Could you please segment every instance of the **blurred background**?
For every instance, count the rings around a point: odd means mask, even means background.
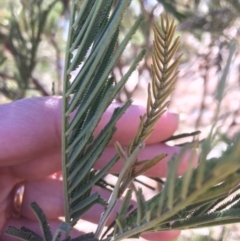
[[[206,137],[212,125],[217,104],[215,97],[217,84],[222,75],[229,52],[229,46],[232,41],[236,42],[237,46],[229,71],[217,127],[226,140],[233,137],[240,128],[240,56],[239,52],[240,34],[240,0],[133,0],[123,19],[119,40],[121,41],[140,13],[144,14],[145,20],[127,48],[113,72],[114,76],[117,82],[127,70],[133,59],[142,48],[147,48],[147,53],[137,70],[133,73],[125,87],[117,97],[117,102],[124,102],[128,99],[133,99],[135,104],[145,105],[147,96],[147,83],[151,81],[152,45],[153,38],[152,21],[158,21],[161,13],[168,12],[177,24],[177,33],[181,38],[181,44],[179,52],[184,54],[179,67],[180,71],[175,90],[170,100],[169,111],[180,113],[180,126],[177,134],[194,132],[192,131],[201,130],[200,140]],[[69,0],[48,1],[44,0],[0,0],[0,103],[6,103],[19,99],[39,96],[62,95],[62,79],[64,64],[64,53],[66,44],[69,15]],[[240,225],[229,225],[228,226],[208,229],[202,229],[184,232],[178,240],[219,240],[240,240]],[[220,152],[224,146],[220,142],[215,152]]]

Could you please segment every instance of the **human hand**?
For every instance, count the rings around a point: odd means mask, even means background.
[[[64,216],[63,203],[63,193],[61,180],[53,178],[52,174],[61,171],[61,97],[43,97],[41,98],[24,99],[8,104],[0,105],[0,183],[1,187],[0,204],[0,229],[9,226],[14,226],[18,228],[25,226],[40,234],[39,224],[28,205],[33,201],[36,201],[44,211],[47,216],[53,232],[61,222],[57,217]],[[179,152],[181,148],[175,147],[170,147],[159,142],[171,136],[177,128],[178,124],[178,116],[167,112],[159,121],[156,125],[153,133],[146,143],[145,147],[141,153],[139,159],[142,160],[151,158],[162,152],[169,154],[166,158],[145,174],[148,176],[165,177],[167,169],[167,160],[175,153]],[[96,169],[101,169],[110,159],[116,152],[112,144],[117,141],[126,147],[137,131],[139,121],[139,116],[144,114],[145,109],[138,106],[131,106],[117,124],[117,130],[110,144],[98,161],[95,166]],[[11,217],[13,195],[12,191],[15,185],[22,181],[26,182],[21,214],[20,219],[15,219]],[[98,222],[100,215],[103,211],[102,207],[96,205],[83,217],[92,224],[90,225],[81,225],[82,231],[87,232],[94,229],[94,225]],[[149,240],[171,241],[179,235],[179,231],[172,231],[170,232],[160,232],[152,234],[144,234],[143,237]],[[107,123],[116,104],[112,104],[105,113],[95,132],[99,133],[103,126]],[[189,156],[193,151],[189,151],[184,156],[178,171],[181,175],[186,168]],[[98,187],[94,187],[106,200],[109,196],[109,192]],[[110,171],[113,173],[119,173],[122,164],[120,160]],[[1,233],[0,239],[6,241],[16,240]],[[79,231],[74,231],[73,236],[80,235]],[[109,222],[115,218],[112,216]]]

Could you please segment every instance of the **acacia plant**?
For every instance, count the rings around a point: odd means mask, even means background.
[[[115,109],[109,121],[98,135],[94,137],[93,133],[104,112],[114,99],[144,55],[147,50],[143,50],[134,58],[130,68],[117,84],[111,74],[114,67],[129,41],[143,20],[144,16],[139,16],[117,48],[116,44],[122,18],[131,1],[127,0],[118,0],[113,7],[113,0],[90,0],[86,1],[75,0],[71,1],[71,16],[66,53],[64,78],[62,128],[62,171],[64,187],[65,211],[65,220],[54,234],[52,234],[46,216],[36,202],[31,203],[31,207],[40,222],[42,233],[42,237],[25,227],[18,229],[10,227],[5,230],[6,234],[11,235],[22,240],[44,240],[49,241],[66,240],[101,240],[114,241],[132,237],[138,237],[142,232],[178,229],[186,229],[238,222],[240,213],[238,188],[240,161],[240,138],[236,137],[234,142],[230,143],[226,151],[218,158],[206,159],[217,135],[214,125],[208,137],[203,142],[200,148],[199,162],[196,168],[192,168],[191,162],[194,158],[189,158],[189,166],[181,178],[176,175],[184,151],[170,160],[166,181],[162,191],[146,202],[141,189],[137,190],[137,208],[129,212],[132,190],[128,187],[134,179],[162,160],[167,154],[162,153],[150,160],[139,160],[138,155],[144,147],[144,143],[154,130],[154,126],[166,109],[168,104],[167,100],[174,88],[178,73],[177,69],[181,55],[175,56],[179,46],[179,38],[175,38],[175,25],[168,15],[161,15],[160,20],[153,23],[154,37],[152,63],[152,81],[148,86],[147,113],[140,117],[140,123],[137,134],[126,150],[116,141],[116,154],[101,171],[96,171],[93,166],[105,149],[116,129],[115,125],[117,121],[131,104],[131,101],[126,102],[123,106]],[[91,233],[74,238],[71,237],[71,230],[81,217],[96,203],[101,204],[106,208],[100,219],[95,233]],[[109,200],[105,200],[97,193],[91,193],[92,188],[120,158],[123,166]],[[223,91],[235,46],[233,43],[230,47],[229,57],[217,90],[218,109],[216,113],[216,121],[224,91]],[[108,235],[103,234],[103,228],[117,201],[126,190],[122,205],[117,214],[113,228],[108,227]],[[77,75],[71,74],[77,69]]]

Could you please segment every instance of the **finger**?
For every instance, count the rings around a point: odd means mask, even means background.
[[[181,148],[176,146],[176,147],[169,146],[161,143],[162,144],[149,145],[147,146],[140,152],[138,160],[140,161],[143,160],[149,160],[162,153],[168,154],[166,155],[168,156],[158,163],[152,168],[145,173],[143,174],[145,175],[153,177],[165,177],[167,173],[168,167],[168,161],[175,155],[181,152]],[[196,166],[197,162],[198,162],[198,158],[196,150],[192,149],[185,151],[181,159],[180,166],[179,164],[178,171],[178,175],[182,175],[187,168],[188,168],[190,160],[192,161],[192,167]],[[111,158],[115,155],[116,151],[114,147],[108,147],[108,151],[105,151],[96,163],[95,168],[100,170],[108,163]],[[110,173],[118,173],[122,170],[123,164],[123,162],[124,161],[120,160],[110,169]]]
[[[0,166],[13,165],[24,162],[31,161],[37,157],[42,157],[54,151],[60,152],[61,144],[61,97],[40,97],[42,98],[23,99],[9,104],[1,105],[0,118],[1,122],[0,129],[1,136],[0,141]],[[136,133],[139,120],[139,116],[144,114],[144,108],[137,106],[131,106],[126,112],[117,124],[117,130],[113,138],[114,141],[117,140],[123,145],[127,145]],[[149,138],[148,143],[154,143],[159,142],[171,136],[178,126],[178,116],[167,112],[156,125],[152,136]],[[108,109],[104,115],[97,128],[96,133],[99,133],[101,129],[105,126],[117,104],[113,104]]]
[[[33,202],[35,201],[41,208],[44,212],[48,219],[55,219],[59,217],[64,216],[64,204],[63,185],[62,181],[56,179],[52,179],[48,178],[47,179],[39,180],[31,182],[27,182],[25,188],[25,190],[21,214],[22,212],[22,217],[33,220],[37,219],[36,218],[29,205]]]
[[[56,172],[62,171],[61,170],[62,166],[61,161],[61,153],[53,150],[52,154],[49,151],[48,155],[38,156],[37,156],[30,161],[26,163],[27,162],[23,162],[9,167],[10,168],[12,177],[19,178],[17,179],[32,180],[37,180],[42,179]]]
[[[38,156],[29,162],[27,163],[20,163],[9,168],[13,177],[21,179],[34,180],[45,178],[53,173],[61,170],[61,153],[54,151],[48,155]],[[146,174],[150,176],[165,177],[167,172],[168,160],[174,155],[181,151],[181,147],[175,147],[169,146],[165,144],[159,143],[161,144],[148,145],[140,152],[139,157],[139,161],[153,158],[157,155],[162,153],[166,153],[167,157],[165,158],[155,166],[149,170]],[[96,163],[95,166],[96,169],[101,170],[111,159],[116,153],[116,149],[112,146],[108,146]],[[182,158],[182,160],[178,169],[178,174],[180,175],[186,170],[189,161],[189,157],[193,156],[194,160],[193,162],[194,166],[196,165],[198,160],[196,151],[192,150],[187,150]],[[119,173],[122,168],[123,164],[122,160],[120,160],[108,171],[111,173]]]
[[[31,202],[36,201],[39,206],[41,207],[48,219],[55,219],[64,215],[63,185],[62,181],[54,179],[47,179],[31,182],[26,184],[25,191],[22,208],[21,216],[31,220],[35,220],[36,218],[29,206]],[[83,218],[91,222],[96,223],[99,221],[101,214],[104,210],[104,206],[96,204],[91,209],[91,210],[84,215]],[[101,197],[108,201],[110,194],[108,190],[98,187],[94,187],[92,193],[98,192],[101,196]],[[112,215],[108,222],[110,222],[114,220],[116,212],[113,209]],[[118,202],[115,208],[116,210],[119,209],[120,202]]]
[[[22,212],[22,217],[33,220],[36,220],[35,216],[29,207],[31,202],[36,201],[43,210],[46,215],[49,219],[54,219],[61,216],[64,216],[63,185],[61,180],[53,179],[46,179],[44,180],[34,181],[26,184],[24,197],[23,201]],[[86,220],[95,223],[99,221],[102,212],[104,211],[104,207],[101,205],[95,205],[82,217]],[[143,185],[136,183],[136,188],[141,187],[143,191],[146,200],[148,200],[158,193],[157,191],[152,191],[148,188]],[[109,200],[111,192],[105,189],[98,187],[94,186],[92,193],[98,192],[104,200]],[[108,224],[112,222],[116,217],[116,213],[119,209],[121,205],[122,200],[119,200],[116,205],[108,221]],[[155,187],[156,183],[152,180],[148,180],[147,182],[149,186]],[[131,204],[136,205],[135,195],[133,195]],[[9,214],[6,215],[9,216]]]
[[[26,184],[22,208],[21,217],[26,218],[31,220],[35,220],[36,218],[29,206],[31,202],[36,201],[40,207],[41,207],[48,219],[55,219],[59,217],[64,216],[63,189],[63,185],[62,181],[54,179],[46,179],[32,182]],[[82,218],[93,223],[98,223],[102,212],[104,211],[104,207],[101,205],[95,204]],[[94,187],[92,193],[98,192],[104,200],[108,200],[110,196],[111,192],[105,189],[95,186]],[[109,224],[115,219],[117,210],[119,210],[121,204],[121,200],[119,200],[116,205],[109,219],[107,224]],[[146,197],[150,198],[153,194],[149,195],[145,191]],[[133,200],[131,204],[135,205],[136,204]]]
[[[176,239],[180,234],[180,230],[171,230],[173,231],[168,232],[170,231],[155,232],[149,233],[145,233],[141,235],[141,237],[143,240],[160,241],[158,240],[165,241],[171,241]]]
[[[23,162],[29,161],[38,156],[41,156],[46,153],[46,154],[55,150],[60,151],[61,141],[60,127],[61,125],[61,102],[59,97],[53,97],[49,98],[40,98],[24,99],[0,106],[1,109],[0,114],[0,118],[1,122],[0,129],[1,136],[0,141],[0,166],[8,166]]]
[[[9,219],[6,223],[6,224],[5,228],[9,226],[11,226],[15,227],[19,229],[23,226],[28,228],[35,232],[37,234],[43,237],[38,221],[35,221],[29,220],[25,218],[22,218],[17,220],[15,219]],[[141,241],[152,240],[171,241],[178,237],[181,231],[175,230],[172,231],[168,232],[159,232],[142,234],[140,238],[138,239]],[[80,220],[76,226],[72,229],[71,233],[71,237],[74,238],[79,236],[85,233],[95,232],[97,227],[97,225],[83,220]],[[54,234],[61,223],[63,221],[57,220],[49,220],[49,222],[51,229],[52,233]],[[0,233],[0,240],[9,241],[15,241],[16,239],[6,235],[2,233],[1,235]],[[134,241],[137,239],[127,239],[128,241],[132,240]],[[64,237],[64,232],[62,235],[63,239]]]
[[[34,196],[47,217],[51,226],[53,234],[60,223],[61,222],[56,220],[55,221],[56,217],[63,216],[63,212],[62,191],[62,181],[50,179],[31,183],[26,186],[26,190],[24,198],[23,208],[22,212],[23,212],[21,219],[9,219],[5,226],[13,226],[17,228],[24,226],[29,228],[40,235],[41,233],[39,228],[39,224],[36,220],[36,218],[30,209],[29,204],[34,200],[30,199]],[[100,216],[104,209],[100,205],[95,205],[83,218],[87,220],[91,223],[86,223],[86,221],[81,220],[78,224],[77,229],[83,232],[92,232],[96,230],[96,225],[93,225],[98,223]],[[161,239],[166,241],[171,240],[179,235],[179,231],[174,231],[172,232],[166,232],[148,233],[142,235],[142,240],[157,240]],[[98,191],[104,199],[108,199],[110,195],[109,192],[101,188],[97,187],[94,191]],[[119,201],[114,209],[110,218],[107,223],[108,226],[115,218],[115,214],[121,205],[121,201]],[[80,235],[80,233],[75,230],[73,236]],[[3,240],[13,240],[8,238]]]
[[[114,135],[112,142],[117,141],[123,145],[128,145],[130,141],[134,138],[137,132],[139,126],[140,120],[140,116],[143,116],[145,114],[146,110],[143,106],[131,105],[125,113],[117,123],[116,125],[117,129],[116,133]],[[177,114],[167,112],[162,115],[160,119],[156,124],[154,130],[152,134],[146,142],[147,144],[151,144],[163,141],[170,137],[176,131],[178,127],[178,123],[179,119]],[[114,109],[120,106],[118,105],[120,104],[114,103],[107,109],[103,116],[102,120],[99,124],[96,133],[99,133],[110,119]]]

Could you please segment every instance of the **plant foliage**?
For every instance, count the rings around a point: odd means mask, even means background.
[[[138,132],[126,150],[117,141],[115,145],[117,153],[99,173],[94,170],[94,165],[105,149],[116,129],[115,124],[132,102],[130,100],[121,107],[115,109],[109,121],[97,137],[93,135],[94,131],[104,112],[111,103],[139,62],[145,54],[144,50],[140,52],[123,78],[116,85],[111,72],[132,36],[144,18],[139,17],[130,29],[120,45],[116,48],[117,39],[122,18],[131,1],[127,0],[120,0],[113,6],[113,0],[90,0],[88,1],[72,1],[71,10],[71,16],[66,54],[64,77],[62,147],[62,164],[65,206],[65,220],[53,236],[45,216],[40,207],[34,202],[31,206],[41,225],[43,238],[23,226],[20,230],[10,227],[6,229],[6,233],[22,240],[60,240],[62,233],[66,233],[64,240],[119,240],[131,237],[138,237],[144,232],[177,229],[187,229],[235,222],[239,220],[240,209],[239,204],[239,198],[240,138],[238,137],[229,145],[227,150],[218,158],[207,159],[217,133],[212,129],[209,136],[202,144],[199,162],[196,168],[192,167],[193,157],[190,157],[187,169],[182,176],[178,177],[177,173],[184,151],[170,160],[165,185],[161,192],[146,202],[141,189],[137,191],[137,209],[128,213],[132,194],[132,190],[127,189],[133,180],[164,158],[166,154],[162,153],[150,160],[139,160],[138,155],[144,147],[144,143],[154,130],[154,126],[164,112],[168,104],[167,100],[174,88],[178,73],[177,69],[181,55],[175,58],[179,45],[179,39],[175,37],[175,30],[174,21],[170,19],[168,15],[161,16],[160,23],[153,23],[154,35],[154,48],[152,70],[152,82],[148,87],[147,113],[141,117]],[[82,216],[86,212],[97,202],[105,206],[105,210],[99,221],[95,234],[88,234],[72,239],[70,235],[71,229]],[[108,201],[102,199],[98,193],[91,193],[92,188],[121,157],[124,164],[111,196]],[[122,206],[117,214],[113,229],[106,238],[101,236],[105,224],[117,201],[127,190]],[[216,121],[223,95],[223,91],[234,50],[234,45],[232,45],[226,67],[220,80],[216,99],[219,103],[216,115]],[[73,70],[77,70],[77,74],[73,74]]]
[[[68,49],[69,50],[66,54],[66,64],[64,84],[63,142],[63,170],[65,193],[65,207],[66,221],[74,225],[85,212],[93,205],[97,202],[105,204],[98,194],[90,194],[91,188],[109,169],[118,159],[117,154],[106,167],[96,174],[93,168],[93,166],[109,142],[116,129],[115,124],[131,103],[130,101],[125,104],[120,108],[116,108],[110,120],[98,136],[94,138],[93,133],[104,112],[111,103],[118,92],[125,83],[130,75],[144,55],[144,50],[139,54],[128,71],[119,83],[114,85],[114,80],[110,73],[131,37],[136,30],[143,17],[139,18],[129,31],[129,32],[116,51],[114,51],[119,29],[120,22],[123,16],[123,13],[130,3],[130,1],[119,1],[111,15],[110,12],[113,1],[84,1],[80,10],[77,3],[72,3],[72,17],[69,30]],[[81,64],[83,63],[78,74],[70,81],[70,73]],[[75,111],[74,117],[70,120],[70,115]],[[71,53],[76,49],[75,54]]]
[[[50,1],[46,4],[43,0],[39,1],[21,1],[21,6],[20,10],[12,2],[10,5],[12,19],[9,20],[9,25],[5,31],[0,33],[1,42],[13,57],[16,70],[10,76],[4,75],[1,77],[8,79],[15,80],[16,88],[14,88],[15,85],[6,83],[8,81],[1,81],[0,91],[10,99],[14,100],[22,98],[26,96],[26,91],[32,88],[32,85],[44,95],[49,95],[34,76],[33,73],[39,60],[37,54],[48,19],[51,11],[59,0]]]

